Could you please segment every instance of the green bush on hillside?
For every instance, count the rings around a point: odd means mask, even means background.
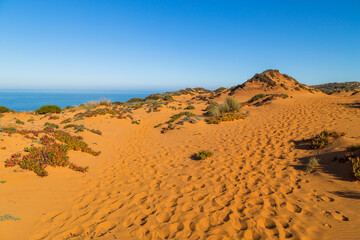
[[[3,113],[10,112],[10,108],[9,110],[8,108],[4,106],[0,106],[0,113]]]
[[[61,113],[61,108],[55,105],[46,105],[39,108],[39,109],[35,111],[36,114],[40,114],[53,113]]]

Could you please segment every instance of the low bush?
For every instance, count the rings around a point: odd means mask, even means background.
[[[55,105],[46,105],[39,108],[39,109],[35,111],[36,114],[40,114],[55,113],[61,113],[61,108]]]
[[[10,108],[9,110],[8,108],[4,106],[0,106],[0,113],[5,113],[10,112]]]
[[[245,119],[247,117],[244,115],[242,115],[234,113],[227,113],[219,116],[215,117],[206,118],[205,121],[209,124],[219,124],[221,122],[228,121],[232,121],[241,119]]]
[[[206,151],[204,150],[202,151],[201,151],[193,155],[193,158],[197,160],[203,160],[207,158],[212,156],[214,154],[210,151]]]
[[[18,124],[23,125],[26,124],[22,121],[18,119],[16,119],[15,123]]]
[[[187,106],[185,109],[190,110],[192,110],[196,108],[192,105]]]
[[[324,147],[330,144],[334,141],[334,139],[344,135],[346,134],[342,132],[330,131],[325,130],[320,133],[321,134],[316,135],[310,139],[311,143],[310,142],[310,147],[314,149],[319,149]]]
[[[213,103],[208,107],[205,109],[209,112],[206,113],[207,116],[216,117],[221,115],[225,113],[233,112],[237,112],[239,111],[241,107],[241,103],[240,103],[234,98],[226,98],[224,102],[221,104]]]
[[[258,94],[254,96],[248,101],[248,103],[252,103],[267,96],[269,96],[269,94]]]
[[[319,164],[319,160],[315,157],[311,157],[309,160],[308,164],[306,166],[305,171],[308,172],[312,172]]]

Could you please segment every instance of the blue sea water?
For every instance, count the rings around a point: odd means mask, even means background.
[[[110,91],[55,91],[17,90],[0,90],[0,106],[4,106],[10,109],[17,111],[33,111],[44,105],[56,105],[64,109],[67,106],[77,106],[81,104],[86,103],[90,101],[95,101],[100,100],[105,98],[110,100],[113,102],[118,101],[123,102],[136,97],[142,98],[147,96],[152,93],[156,93],[156,91]]]

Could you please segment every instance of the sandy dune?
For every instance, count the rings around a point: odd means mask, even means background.
[[[353,143],[360,143],[360,108],[355,103],[360,101],[360,96],[328,96],[324,94],[298,93],[287,99],[276,99],[272,103],[258,107],[244,107],[242,111],[250,111],[246,119],[211,126],[203,121],[196,124],[187,123],[180,129],[161,134],[155,125],[166,121],[179,110],[163,109],[159,112],[147,113],[142,109],[134,111],[140,125],[130,124],[130,120],[111,119],[107,115],[84,119],[78,122],[90,127],[102,130],[102,137],[86,132],[79,133],[93,149],[102,150],[102,155],[95,157],[79,152],[71,152],[70,157],[74,162],[91,166],[88,173],[78,173],[66,168],[48,168],[49,176],[42,178],[29,171],[22,171],[18,168],[4,168],[4,161],[13,153],[21,150],[31,142],[15,134],[10,137],[0,132],[1,151],[0,180],[7,180],[5,184],[0,184],[0,215],[8,212],[22,220],[0,222],[0,239],[359,239],[360,235],[360,183],[353,180],[349,163],[332,162],[334,156],[343,156],[345,147]],[[297,144],[302,138],[308,138],[325,129],[347,132],[330,147],[320,150],[311,150]],[[303,165],[310,156],[319,156],[321,165],[315,173],[304,173]],[[31,117],[26,113],[12,113],[0,118],[0,126],[8,126],[14,117],[25,121]],[[215,154],[210,158],[196,162],[191,157],[192,153],[206,149],[211,150]],[[23,128],[40,128],[47,120],[34,115],[35,123],[26,123]],[[201,114],[205,104],[198,102],[193,105],[197,108],[193,112]],[[251,99],[252,94],[235,94],[236,98]],[[72,114],[67,112],[61,115],[61,119],[52,122],[58,123]]]

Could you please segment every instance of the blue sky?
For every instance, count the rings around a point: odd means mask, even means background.
[[[319,84],[329,82],[360,81],[360,1],[238,1],[188,0],[140,1],[132,0],[106,1],[78,0],[40,1],[0,0],[0,88],[66,89],[174,89],[199,86],[212,89],[222,86],[229,87],[244,82],[256,73],[272,68],[278,69],[305,84]]]

